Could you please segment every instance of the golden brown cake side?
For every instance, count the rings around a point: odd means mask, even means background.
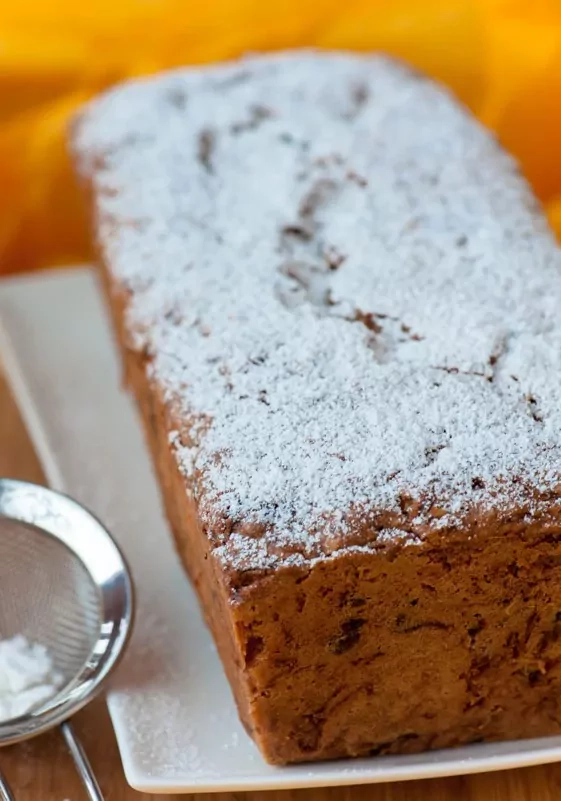
[[[560,391],[556,377],[561,341],[555,297],[561,289],[558,251],[529,190],[496,144],[442,91],[385,60],[306,53],[176,74],[117,90],[86,111],[73,138],[78,162],[92,194],[102,272],[128,383],[136,397],[177,547],[200,597],[246,727],[271,763],[420,750],[480,741],[560,733],[561,617]]]
[[[285,568],[244,588],[242,577],[229,575],[214,561],[186,481],[169,446],[169,433],[177,428],[161,398],[161,391],[146,375],[146,357],[128,348],[118,334],[128,384],[136,398],[177,549],[201,600],[201,606],[216,643],[243,721],[269,761],[277,764],[359,755],[413,752],[474,742],[560,734],[561,725],[561,505],[555,495],[549,518],[526,524],[521,510],[499,519],[473,516],[469,531],[445,532],[416,548],[396,548],[380,553],[353,553],[306,568]],[[122,330],[122,300],[109,284],[108,295],[117,333]]]

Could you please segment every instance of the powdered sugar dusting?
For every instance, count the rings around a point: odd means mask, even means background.
[[[63,676],[55,669],[51,655],[45,647],[36,643],[30,643],[22,634],[8,639],[0,640],[0,723],[20,717],[48,702],[59,690],[63,682]]]
[[[440,88],[384,58],[305,52],[245,61],[233,65],[181,71],[120,87],[91,104],[75,129],[74,142],[81,168],[93,184],[101,248],[117,282],[132,293],[127,315],[131,344],[149,353],[151,375],[164,387],[169,404],[186,422],[169,440],[192,487],[218,557],[230,565],[257,568],[306,562],[345,547],[359,546],[355,533],[366,528],[378,542],[415,541],[423,527],[455,525],[472,507],[495,508],[524,503],[532,514],[559,482],[561,447],[561,327],[557,319],[561,280],[559,251],[530,192],[511,160],[485,131]]]

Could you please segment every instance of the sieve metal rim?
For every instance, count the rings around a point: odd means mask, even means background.
[[[99,592],[101,612],[100,633],[87,661],[79,673],[46,704],[21,717],[0,724],[0,748],[38,735],[62,723],[86,705],[101,691],[106,680],[121,660],[131,635],[134,618],[134,590],[131,572],[125,557],[108,530],[94,514],[66,494],[33,483],[0,477],[0,517],[14,520],[38,528],[65,545],[82,564]],[[72,537],[76,535],[76,525],[80,523],[97,537],[96,545],[103,545],[102,555],[109,558],[94,565],[95,559],[87,557],[87,538],[82,542],[72,544]]]

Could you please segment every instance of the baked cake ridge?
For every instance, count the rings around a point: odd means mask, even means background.
[[[393,542],[416,542],[427,528],[457,526],[473,508],[495,510],[517,505],[533,515],[561,483],[561,327],[558,310],[561,285],[560,252],[527,184],[493,138],[441,88],[386,57],[308,52],[247,59],[239,64],[179,71],[123,85],[89,104],[74,129],[73,142],[81,168],[92,184],[100,250],[116,281],[130,294],[126,312],[132,347],[148,354],[151,376],[163,390],[170,409],[185,426],[169,435],[175,454],[191,486],[218,557],[227,563],[256,569],[320,558],[341,548]]]

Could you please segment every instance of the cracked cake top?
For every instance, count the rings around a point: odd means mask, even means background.
[[[127,293],[127,327],[132,345],[148,353],[150,373],[162,389],[178,424],[169,437],[218,557],[227,565],[258,569],[315,559],[342,548],[418,541],[428,529],[458,526],[474,510],[507,510],[515,505],[534,515],[559,487],[561,456],[561,322],[561,262],[555,241],[525,181],[494,139],[444,89],[386,58],[298,51],[219,66],[178,71],[121,86],[88,105],[75,126],[72,142],[82,171],[92,185],[99,245],[112,277]]]

